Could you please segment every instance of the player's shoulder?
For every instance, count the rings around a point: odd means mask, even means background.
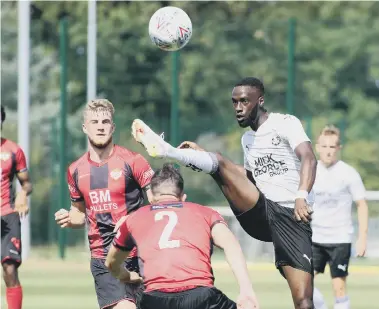
[[[88,159],[88,152],[86,152],[76,160],[72,162],[69,166],[68,171],[69,169],[70,173],[74,173],[74,171],[78,169],[81,165],[88,164],[89,164]]]
[[[359,175],[358,171],[351,165],[341,160],[340,160],[335,164],[337,164],[339,172],[342,172],[348,174],[357,174]]]
[[[203,205],[191,202],[183,202],[183,206],[187,208],[190,208],[191,211],[196,212],[204,216],[210,216],[213,214],[219,213],[218,212],[211,208]]]
[[[252,138],[255,136],[255,131],[254,131],[250,129],[251,130],[244,131],[246,132],[242,135],[241,140],[241,144],[244,146],[250,143]]]
[[[115,147],[116,157],[117,157],[122,160],[127,162],[132,161],[137,158],[141,156],[142,155],[138,153],[121,146],[116,144],[114,147]]]
[[[295,116],[290,114],[274,113],[270,113],[270,120],[272,120],[272,123],[287,125],[292,122],[299,122],[300,120]]]
[[[7,152],[17,153],[20,149],[22,152],[22,148],[15,142],[9,139],[3,138],[2,139],[1,148],[2,152],[9,151]]]
[[[146,214],[150,213],[151,211],[151,205],[149,204],[150,205],[145,205],[139,208],[131,213],[127,215],[127,222],[131,222],[140,219],[138,218],[142,218],[143,220],[146,218]]]

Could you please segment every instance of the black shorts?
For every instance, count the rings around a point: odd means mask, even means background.
[[[170,293],[158,291],[153,291],[143,294],[140,304],[140,309],[237,309],[236,303],[231,300],[219,290],[213,287],[198,287],[196,288],[179,292],[174,292]]]
[[[100,308],[106,308],[110,306],[114,305],[123,300],[128,300],[133,302],[137,304],[139,301],[143,291],[143,285],[129,284],[124,284],[114,277],[110,273],[105,265],[105,259],[101,259],[91,258],[91,271],[94,278],[95,286],[98,302]],[[129,269],[131,267],[126,267]],[[132,260],[136,260],[136,258]]]
[[[313,252],[314,268],[316,272],[320,273],[324,273],[325,268],[327,263],[329,264],[331,276],[333,278],[342,278],[348,276],[348,269],[351,253],[351,243],[327,244],[313,243]]]
[[[20,218],[18,213],[12,213],[1,217],[1,260],[2,264],[7,261],[13,262],[17,267],[22,263],[21,254],[21,225]]]
[[[245,231],[251,236],[256,239],[267,242],[273,242],[275,253],[275,260],[276,266],[284,276],[281,266],[288,266],[305,271],[313,275],[312,244],[312,231],[310,223],[298,222],[294,217],[294,209],[282,206],[266,198],[261,192],[257,203],[253,208],[241,214],[235,213],[238,220]]]

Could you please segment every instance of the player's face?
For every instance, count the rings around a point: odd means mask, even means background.
[[[110,112],[105,110],[100,110],[96,111],[91,111],[87,112],[83,126],[83,131],[88,137],[90,143],[97,148],[105,148],[112,141],[112,137],[115,127],[113,121],[112,116]]]
[[[341,147],[339,144],[338,136],[334,135],[321,135],[316,146],[316,150],[320,157],[321,162],[328,166],[336,162],[337,160],[338,153]]]
[[[237,121],[240,126],[244,128],[250,126],[256,118],[258,111],[259,106],[262,106],[264,102],[264,99],[260,92],[257,88],[249,86],[238,86],[233,89],[232,94],[232,100],[234,108]]]

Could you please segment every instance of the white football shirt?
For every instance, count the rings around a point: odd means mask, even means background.
[[[313,188],[315,193],[315,197],[314,212],[312,216],[313,242],[320,243],[351,243],[354,230],[352,222],[352,202],[365,199],[366,194],[364,185],[358,172],[351,166],[342,161],[339,161],[327,169],[320,161],[318,164],[315,183]]]
[[[267,120],[259,127],[257,131],[250,130],[245,133],[242,138],[242,145],[244,153],[244,165],[245,169],[251,171],[258,187],[267,198],[283,206],[292,208],[294,207],[296,194],[298,190],[300,181],[300,171],[301,163],[294,151],[297,146],[304,142],[310,142],[299,119],[294,116],[276,113],[270,113]],[[313,192],[309,192],[308,203],[313,204]]]

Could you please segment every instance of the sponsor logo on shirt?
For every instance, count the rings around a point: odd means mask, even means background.
[[[117,169],[113,169],[110,173],[110,177],[115,180],[118,180],[122,175],[122,170],[119,168],[115,168]]]
[[[278,175],[282,175],[289,171],[286,163],[282,160],[277,161],[272,158],[272,154],[269,154],[262,157],[260,157],[254,161],[255,166],[254,173],[254,177],[260,176],[266,174],[267,174],[271,177]]]
[[[1,152],[0,155],[0,160],[5,161],[6,161],[11,157],[11,153],[9,152]]]
[[[279,135],[277,135],[272,138],[272,143],[274,146],[278,146],[281,142],[281,139]]]

